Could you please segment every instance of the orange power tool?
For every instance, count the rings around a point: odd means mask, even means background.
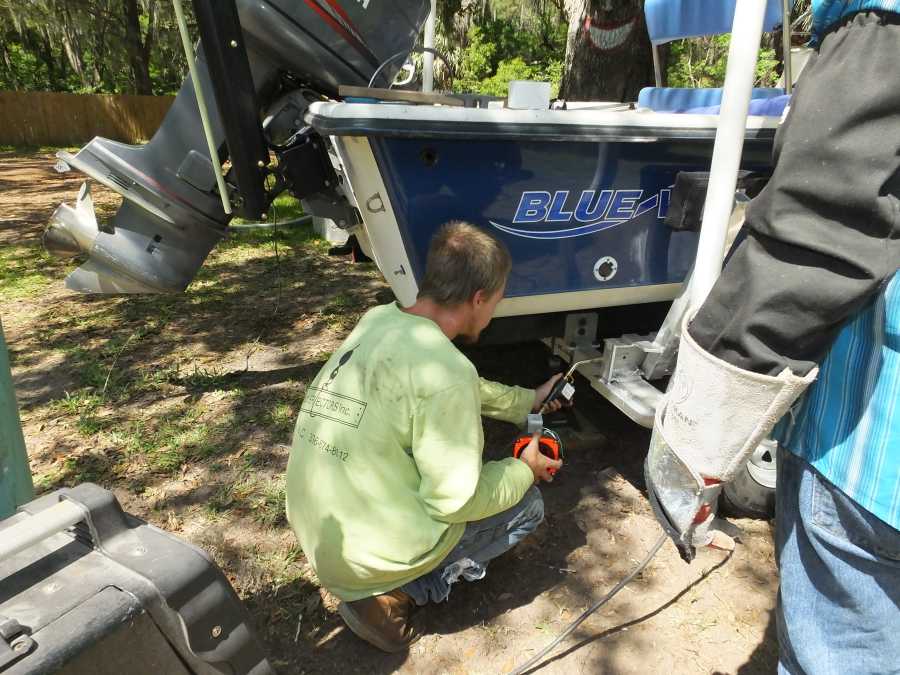
[[[574,373],[580,366],[600,360],[602,356],[574,362],[564,376],[558,379],[542,403],[539,412],[527,415],[527,432],[517,437],[513,445],[513,456],[518,458],[531,439],[534,432],[540,431],[539,450],[543,455],[555,460],[563,459],[563,447],[559,435],[554,431],[543,426],[543,415],[547,410],[550,403],[557,398],[561,398],[571,405],[575,391],[573,384]],[[557,473],[553,469],[551,475]]]
[[[559,460],[563,458],[563,449],[562,442],[558,434],[552,430],[544,427],[541,432],[538,449],[540,453],[547,457],[555,460]],[[523,434],[516,439],[513,446],[513,456],[518,458],[532,438],[532,434]],[[552,469],[548,472],[552,475],[556,473],[556,469]]]

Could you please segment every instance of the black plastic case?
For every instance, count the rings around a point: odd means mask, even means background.
[[[89,483],[51,493],[22,506],[14,515],[0,522],[0,542],[5,530],[66,499],[82,507],[86,518],[70,529],[53,534],[0,562],[0,672],[4,675],[55,673],[94,675],[245,674],[260,675],[274,673],[249,622],[248,614],[225,576],[205,552],[124,512],[112,493]]]

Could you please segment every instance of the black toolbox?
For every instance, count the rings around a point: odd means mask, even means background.
[[[249,621],[248,614],[225,576],[205,552],[124,512],[112,493],[89,483],[70,489],[62,489],[32,501],[0,523],[0,674],[62,673],[77,675],[262,674],[273,673]]]

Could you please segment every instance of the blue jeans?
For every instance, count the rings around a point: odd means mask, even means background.
[[[818,473],[810,464],[780,447],[778,457],[776,545],[780,571],[780,585],[777,612],[777,626],[780,648],[778,672],[783,675],[827,675],[900,673],[900,532],[866,511]]]
[[[429,602],[443,602],[448,598],[451,585],[461,578],[471,581],[483,578],[489,561],[510,549],[534,530],[543,519],[544,511],[542,496],[536,486],[532,486],[519,503],[507,510],[488,518],[467,523],[463,536],[457,545],[434,570],[402,586],[400,590],[408,593],[419,607]]]

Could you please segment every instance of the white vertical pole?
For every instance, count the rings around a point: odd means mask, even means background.
[[[659,45],[656,43],[652,43],[652,47],[651,45],[656,88],[657,87],[663,87],[663,82],[661,64],[659,52]]]
[[[205,99],[196,69],[193,51],[188,33],[181,0],[173,0],[174,7],[182,43],[189,69],[205,136],[223,208],[226,214],[232,214],[232,209],[222,173],[217,150],[213,137],[212,130]]]
[[[423,77],[422,92],[433,92],[434,58],[434,54],[427,51],[423,55]],[[426,21],[423,42],[425,48],[430,49],[434,49],[434,44],[436,13],[436,0],[431,0],[431,8],[430,13]]]
[[[750,99],[754,80],[767,0],[737,0],[721,105],[696,260],[691,282],[691,306],[694,311],[703,303],[721,271],[728,223],[733,206],[737,177],[745,134]]]
[[[791,24],[791,10],[792,0],[782,0],[783,17],[782,26],[783,78],[784,76],[784,88],[786,94],[792,94],[792,85],[791,40],[792,25]]]

